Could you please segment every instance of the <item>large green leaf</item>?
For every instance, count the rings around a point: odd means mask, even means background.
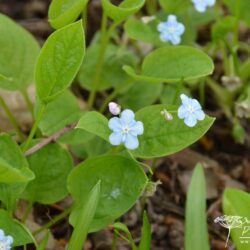
[[[136,120],[143,122],[144,126],[144,134],[139,137],[139,141],[140,143],[139,148],[132,152],[137,157],[147,158],[151,158],[164,156],[172,154],[177,152],[187,147],[195,142],[203,136],[211,126],[215,120],[207,115],[203,121],[199,121],[195,127],[191,128],[185,125],[183,120],[180,120],[177,116],[177,106],[159,105],[153,105],[139,110],[136,114]],[[166,121],[165,117],[161,116],[161,111],[165,109],[172,112],[173,116],[173,121]]]
[[[80,211],[81,205],[85,203],[87,194],[88,194],[93,186],[101,179],[101,188],[100,199],[94,220],[93,220],[90,231],[96,231],[104,227],[119,217],[131,208],[142,193],[147,182],[147,178],[137,162],[131,159],[116,155],[110,156],[103,156],[87,160],[75,168],[71,173],[68,180],[68,188],[74,199],[77,207],[70,216],[70,221],[72,225],[76,225]]]
[[[110,130],[108,127],[108,121],[106,117],[99,113],[95,111],[90,111],[92,112],[87,112],[82,116],[77,125],[76,128],[79,128],[89,132],[98,136],[102,138],[107,141],[109,141],[108,137],[109,139]]]
[[[213,71],[214,67],[212,59],[202,51],[195,48],[184,46],[166,46],[158,49],[149,54],[144,60],[142,66],[142,70],[141,75],[137,75],[132,68],[128,66],[124,66],[124,70],[130,75],[137,79],[146,80],[154,82],[178,82],[182,80],[186,80],[186,81],[195,79],[211,74]]]
[[[46,106],[41,122],[39,123],[39,127],[44,135],[49,136],[50,136],[66,126],[77,121],[80,117],[82,113],[79,106],[77,99],[69,90],[67,90],[57,97]],[[39,110],[39,107],[36,108]],[[38,105],[39,106],[39,102]]]
[[[71,170],[72,170],[73,164],[71,157],[67,150],[63,148],[57,143],[53,143],[46,146],[41,149],[27,158],[31,169],[34,171],[36,178],[28,184],[22,196],[23,198],[33,202],[37,202],[45,204],[51,204],[61,200],[68,194],[66,184],[67,178]],[[37,144],[37,141],[33,142]]]
[[[202,165],[197,164],[194,171],[189,185],[187,197],[186,208],[185,232],[185,250],[210,250],[208,239],[207,219],[206,212],[206,189],[205,178]]]
[[[133,53],[122,47],[120,47],[109,44],[106,49],[105,53],[104,58],[103,68],[101,73],[100,82],[98,85],[98,90],[104,90],[108,88],[113,87],[124,84],[129,80],[129,76],[123,71],[122,67],[124,64],[129,65],[134,67],[136,64],[136,59]],[[96,72],[96,68],[98,63],[100,46],[98,44],[94,44],[87,49],[85,59],[84,57],[83,63],[79,72],[78,77],[81,86],[89,91],[93,88],[93,84]]]
[[[0,134],[0,153],[1,151],[0,160],[0,183],[9,183],[7,184],[14,183],[22,182],[24,183],[29,181],[33,179],[35,177],[34,176],[33,172],[29,169],[28,164],[20,149],[16,143],[10,136],[6,134],[2,134],[1,136]]]
[[[5,15],[0,14],[0,75],[3,75],[0,78],[0,87],[9,90],[25,90],[34,80],[34,70],[35,64],[39,51],[39,46],[37,42],[30,33],[14,22]]]
[[[62,27],[73,22],[74,22],[84,9],[87,4],[88,0],[53,0],[49,8],[48,17],[49,15],[49,21],[52,26],[53,27],[57,29],[58,29]]]
[[[81,20],[72,24],[70,24],[56,31],[48,38],[43,47],[37,61],[35,73],[37,93],[38,97],[43,101],[46,102],[50,101],[65,90],[67,88],[68,88],[76,75],[79,69],[83,59],[85,49],[84,34]]]
[[[224,0],[224,2],[229,8],[232,14],[233,14],[241,20],[245,22],[249,27],[250,25],[250,15],[249,17],[250,1],[248,0]]]
[[[106,15],[113,19],[116,22],[121,22],[131,15],[135,13],[144,5],[145,1],[146,0],[123,0],[121,4],[118,6],[112,4],[110,0],[102,0],[102,5]]]
[[[187,9],[188,5],[189,7],[191,3],[191,1],[181,0],[174,0],[176,1],[170,0],[159,0],[161,7],[169,14],[175,14],[183,10]]]
[[[238,216],[243,218],[239,219],[243,222],[245,222],[245,219],[250,219],[250,194],[236,189],[231,188],[227,188],[224,192],[223,197],[223,210],[225,215],[232,216]],[[242,237],[249,237],[245,239],[249,241],[250,234],[249,231],[249,223],[243,224],[245,223],[243,223],[241,227],[235,227],[229,221],[225,223],[231,226],[231,236],[235,245],[236,245],[237,250],[249,250],[249,244],[244,243],[244,238]],[[230,221],[233,222],[233,220]],[[246,226],[246,228],[243,227]]]
[[[9,214],[4,210],[1,209],[0,212],[0,228],[4,231],[5,235],[9,235],[12,236],[14,241],[12,246],[20,246],[25,245],[29,243],[31,243],[35,241],[32,235],[26,227],[22,224],[16,220],[11,218]]]
[[[74,230],[70,239],[68,250],[82,250],[83,245],[90,228],[93,219],[96,212],[100,197],[100,186],[101,182],[99,180],[91,190],[90,193],[89,193],[85,203],[82,208],[78,218],[78,220],[75,226]]]

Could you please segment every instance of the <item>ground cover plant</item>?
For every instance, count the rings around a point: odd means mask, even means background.
[[[250,184],[249,135],[250,101],[249,17],[248,12],[250,4],[249,0],[126,0],[122,1],[100,0],[95,1],[79,0],[26,1],[22,3],[14,1],[0,3],[0,124],[0,250],[17,249],[131,249],[135,250],[180,249],[194,250],[209,249],[233,249],[246,250],[250,248],[250,197],[248,193]]]

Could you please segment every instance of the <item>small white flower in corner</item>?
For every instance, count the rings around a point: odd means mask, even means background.
[[[13,244],[13,240],[12,236],[5,236],[5,235],[4,231],[0,229],[0,250],[10,250],[11,248],[12,242]]]
[[[200,121],[205,119],[205,114],[199,102],[195,99],[190,98],[184,94],[181,94],[180,96],[182,103],[178,110],[178,116],[180,119],[184,119],[184,123],[189,127],[194,127],[197,123],[197,121]]]
[[[119,115],[121,111],[121,108],[119,104],[118,106],[118,104],[114,102],[110,102],[108,106],[109,106],[109,110],[111,114],[115,115]]]
[[[211,7],[215,4],[216,0],[192,0],[192,2],[194,5],[195,9],[199,12],[205,12],[207,8],[207,7]]]

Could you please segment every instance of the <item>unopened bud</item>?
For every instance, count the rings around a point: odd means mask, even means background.
[[[164,116],[167,121],[169,121],[173,120],[173,117],[171,113],[169,113],[165,108],[162,112],[161,110],[161,115]]]
[[[115,115],[119,115],[121,111],[121,108],[119,104],[118,106],[118,104],[114,102],[110,102],[108,106],[109,106],[109,110],[111,114]]]
[[[156,16],[145,16],[141,18],[142,22],[145,24],[146,24],[156,19]]]

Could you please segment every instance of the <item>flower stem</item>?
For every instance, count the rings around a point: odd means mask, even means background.
[[[99,55],[96,68],[96,72],[95,77],[93,81],[93,86],[90,93],[88,101],[88,109],[92,109],[96,95],[96,94],[100,80],[101,75],[103,67],[105,54],[106,48],[108,44],[111,34],[118,24],[119,23],[114,23],[110,26],[108,30],[106,30],[107,22],[107,17],[105,13],[104,12],[102,17],[101,32],[101,43],[99,51]]]
[[[28,108],[32,115],[33,120],[34,118],[33,105],[31,101],[27,92],[27,90],[23,90],[22,92],[21,90],[21,93],[25,101]]]
[[[25,139],[23,134],[17,122],[17,121],[13,115],[11,111],[7,105],[2,97],[0,95],[0,104],[4,110],[10,121],[15,130],[19,137],[21,141],[25,141],[23,140]]]
[[[64,212],[63,212],[55,217],[50,221],[42,226],[42,227],[37,230],[33,232],[34,237],[35,236],[45,230],[49,228],[57,223],[63,219],[72,211],[72,207],[65,209]]]
[[[34,124],[32,128],[28,138],[23,147],[23,152],[27,151],[34,136],[37,130],[39,124],[41,120],[45,110],[46,106],[46,105],[44,102],[41,106],[38,114]]]
[[[23,217],[21,221],[24,223],[28,217],[31,211],[33,206],[33,202],[29,201],[28,205],[24,213]]]

